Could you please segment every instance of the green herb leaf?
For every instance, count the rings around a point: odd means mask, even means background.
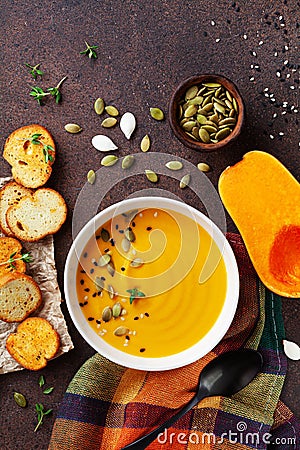
[[[38,75],[42,77],[43,76],[43,72],[39,69],[40,63],[34,66],[29,65],[31,64],[25,63],[25,66],[29,68],[30,70],[29,74],[30,73],[33,76],[34,80],[35,78],[36,80]]]
[[[130,304],[132,304],[136,297],[145,297],[146,295],[141,291],[137,288],[133,288],[126,291],[130,294]]]
[[[63,82],[68,78],[66,76],[61,79],[57,85],[58,86],[48,88],[46,93],[42,88],[41,88],[37,86],[32,86],[31,88],[32,90],[29,95],[33,96],[41,106],[42,102],[42,101],[46,96],[50,95],[54,97],[55,98],[55,102],[58,103],[62,100],[62,95],[60,91],[60,87]]]
[[[86,46],[86,49],[80,52],[80,54],[88,55],[89,59],[95,58],[93,59],[97,59],[98,56],[97,55],[96,49],[99,47],[95,45],[90,46],[87,42],[85,42]]]
[[[15,258],[15,256],[17,252],[15,252],[11,254],[8,260],[0,263],[0,266],[7,265],[10,267],[15,269],[16,267],[16,265],[14,263],[19,260],[22,260],[26,262],[32,262],[32,257],[30,252],[26,253],[21,255],[21,257]]]
[[[37,414],[38,422],[34,430],[35,433],[42,424],[43,422],[43,417],[50,414],[53,410],[51,409],[46,410],[48,411],[44,411],[44,407],[43,404],[39,403],[38,402],[35,406],[35,407]]]
[[[47,394],[45,395],[51,394],[54,389],[54,387],[48,387],[50,388],[46,388],[43,392],[43,394]]]
[[[40,387],[44,386],[45,382],[45,380],[43,375],[42,374],[39,378],[38,383]]]

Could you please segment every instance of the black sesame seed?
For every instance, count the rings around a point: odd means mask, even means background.
[[[97,294],[99,296],[100,296],[102,291],[98,291]]]
[[[132,226],[135,227],[136,226],[135,222],[132,222]]]
[[[85,259],[88,255],[88,253],[86,251],[83,256]]]
[[[135,318],[134,316],[134,320],[138,320],[139,318],[137,315]]]
[[[84,304],[84,306],[88,304],[88,301],[85,301]]]
[[[132,228],[130,227],[127,228],[129,229],[127,230],[132,231]]]
[[[130,340],[130,338],[127,334],[126,336],[126,339],[129,340]]]
[[[100,235],[96,235],[96,240],[98,240],[102,237]]]
[[[149,313],[145,312],[144,316],[145,315],[147,317],[149,317]]]
[[[89,316],[88,321],[93,321],[94,319],[94,317],[90,317]]]
[[[97,293],[93,293],[92,296],[94,299],[97,295]]]
[[[94,268],[90,269],[90,274],[93,274],[94,273],[94,269],[92,269]]]
[[[86,273],[85,270],[81,270],[80,273],[85,274]]]
[[[84,280],[82,278],[80,281],[81,286],[82,285],[84,284]]]
[[[125,267],[121,267],[121,271],[125,271]]]
[[[101,322],[98,318],[96,321],[97,324],[101,324]]]
[[[142,353],[145,352],[146,349],[144,348],[140,348],[140,352]]]
[[[152,228],[153,227],[149,226],[145,229],[148,231],[152,230]]]
[[[99,264],[95,261],[94,260],[93,265],[97,267],[98,265]]]
[[[114,246],[115,246],[115,242],[113,238],[111,238],[110,241],[111,245]]]
[[[89,292],[91,290],[89,288],[85,288],[84,290],[85,292]]]
[[[118,230],[119,226],[117,223],[115,226],[116,230]]]
[[[107,279],[103,276],[101,276],[101,280],[104,281]]]
[[[120,229],[122,230],[119,230],[120,235],[121,234],[124,234],[124,230]]]
[[[84,305],[84,303],[80,302],[79,305],[81,307],[85,306]]]
[[[106,248],[104,251],[104,253],[107,253],[109,250],[109,248]]]

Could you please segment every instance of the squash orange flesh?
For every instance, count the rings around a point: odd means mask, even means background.
[[[242,236],[253,264],[262,282],[272,291],[282,296],[300,298],[300,185],[288,170],[274,157],[264,152],[258,151],[253,151],[246,154],[240,162],[233,166],[226,169],[221,175],[219,181],[219,192],[223,203],[234,221]]]

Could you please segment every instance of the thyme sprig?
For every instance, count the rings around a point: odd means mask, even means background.
[[[51,409],[49,409],[45,411],[44,405],[41,403],[36,403],[35,408],[36,409],[38,422],[34,430],[35,433],[42,424],[43,424],[43,420],[45,416],[49,415],[53,410]]]
[[[58,103],[62,100],[62,95],[60,91],[60,88],[62,84],[67,78],[67,76],[64,76],[55,87],[51,87],[46,90],[48,91],[44,91],[41,87],[37,86],[31,86],[31,90],[29,94],[31,96],[41,105],[43,100],[48,96],[50,95],[54,97],[55,98],[55,102]]]
[[[35,133],[37,134],[33,134],[29,139],[30,142],[35,145],[41,145],[43,146],[43,150],[44,158],[45,162],[48,163],[48,161],[53,162],[53,157],[50,153],[49,155],[49,150],[54,152],[54,148],[50,145],[48,145],[44,143],[39,139],[42,134],[40,133]]]
[[[34,77],[32,78],[37,79],[38,76],[42,77],[44,73],[39,69],[40,63],[34,66],[29,65],[31,64],[25,63],[25,66],[29,68],[30,70],[30,72],[29,73]]]
[[[146,295],[141,291],[137,288],[132,288],[134,289],[129,289],[125,292],[128,292],[130,295],[130,304],[132,304],[135,299],[138,298],[145,297]]]
[[[93,59],[97,59],[97,54],[96,49],[99,47],[96,45],[89,45],[85,40],[86,47],[87,48],[79,53],[81,54],[88,55],[89,59],[95,58]]]
[[[15,253],[12,253],[7,261],[3,262],[0,263],[0,266],[9,264],[9,268],[10,267],[15,269],[16,267],[15,262],[21,260],[28,263],[32,262],[32,257],[30,252],[22,254],[20,257],[15,258],[15,256],[17,253],[18,252],[13,252]]]

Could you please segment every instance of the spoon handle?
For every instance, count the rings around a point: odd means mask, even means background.
[[[167,420],[161,425],[146,435],[138,439],[132,443],[122,448],[121,450],[144,450],[151,442],[155,440],[160,433],[164,432],[164,430],[168,428],[180,418],[188,412],[194,406],[207,395],[199,396],[199,392],[197,394],[173,416]]]

